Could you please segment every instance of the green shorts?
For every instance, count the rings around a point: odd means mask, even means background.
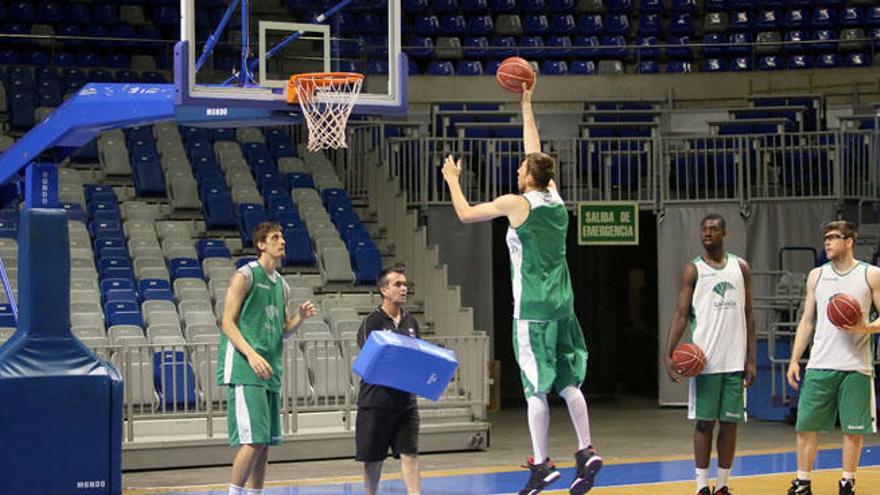
[[[829,432],[833,430],[835,422],[839,415],[842,432],[849,434],[876,433],[875,398],[872,377],[855,371],[844,371],[807,369],[800,390],[796,430],[800,432]]]
[[[520,368],[524,392],[526,397],[541,393],[549,393],[553,386],[559,392],[568,385],[578,386],[584,381],[588,354],[582,330],[575,315],[564,319],[548,321],[513,320],[513,338],[515,355]]]
[[[277,445],[281,443],[279,393],[267,389],[263,387],[250,385],[229,385],[227,392],[228,397],[227,412],[228,436],[230,445],[255,444]]]
[[[742,372],[700,374],[690,380],[688,418],[698,420],[732,422],[738,423],[746,421],[745,404],[745,395]]]

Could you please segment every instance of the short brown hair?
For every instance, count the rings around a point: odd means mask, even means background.
[[[548,155],[542,152],[528,153],[525,158],[527,173],[532,176],[536,187],[543,189],[548,187],[550,181],[555,178],[555,161]]]
[[[270,233],[283,230],[279,224],[271,221],[266,221],[261,223],[254,229],[252,238],[254,247],[256,247],[259,242],[265,243]]]
[[[833,230],[839,231],[844,237],[856,240],[858,235],[856,223],[845,220],[838,220],[826,223],[823,227],[823,233],[827,233]]]

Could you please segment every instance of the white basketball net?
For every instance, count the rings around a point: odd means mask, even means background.
[[[361,90],[363,75],[353,73],[317,73],[299,75],[294,78],[297,98],[305,118],[309,135],[308,144],[308,151],[317,151],[330,148],[346,148],[346,126],[348,118]]]

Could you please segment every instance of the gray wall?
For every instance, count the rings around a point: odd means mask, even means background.
[[[449,284],[461,286],[462,306],[472,307],[474,316],[474,330],[486,331],[490,336],[494,333],[492,238],[492,223],[462,224],[450,206],[435,206],[427,208],[428,244],[438,244],[440,261],[447,265]]]

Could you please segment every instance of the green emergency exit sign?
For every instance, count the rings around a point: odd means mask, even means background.
[[[578,241],[580,245],[639,245],[638,210],[637,202],[581,202],[577,204],[578,220]]]

